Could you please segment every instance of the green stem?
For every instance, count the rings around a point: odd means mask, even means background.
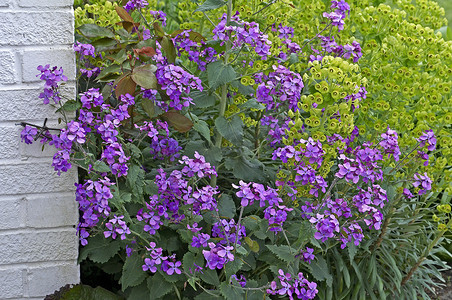
[[[218,117],[224,117],[227,105],[227,100],[228,84],[224,84],[221,88],[221,93],[220,102],[219,113]],[[228,0],[227,7],[227,25],[230,23],[232,14],[232,0]],[[224,63],[227,64],[229,60],[229,52],[231,48],[231,45],[230,38],[226,44],[226,49],[224,57]],[[223,136],[217,131],[217,133],[215,141],[215,145],[216,147],[221,148]],[[211,187],[215,187],[217,183],[217,176],[213,175],[211,179]]]

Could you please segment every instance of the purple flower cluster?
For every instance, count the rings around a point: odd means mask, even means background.
[[[79,204],[79,208],[81,212],[81,219],[79,223],[78,230],[81,244],[86,246],[87,242],[86,238],[90,235],[86,229],[95,227],[99,221],[99,218],[106,217],[110,214],[111,209],[109,206],[109,199],[113,198],[113,194],[111,193],[110,186],[113,185],[107,177],[104,178],[97,181],[88,180],[83,184],[75,184],[76,188],[76,200]]]
[[[259,24],[255,22],[247,22],[240,20],[238,11],[231,19],[234,25],[227,25],[227,15],[223,14],[218,25],[213,30],[213,35],[212,39],[220,41],[222,46],[226,41],[231,41],[233,49],[238,49],[246,45],[254,49],[255,53],[261,57],[265,61],[270,53],[271,43],[268,39],[268,35],[261,32],[259,28]]]
[[[429,177],[425,171],[424,175],[417,173],[414,175],[414,179],[413,186],[417,188],[418,186],[420,189],[418,193],[420,195],[426,194],[425,193],[430,190],[431,190],[432,186],[431,187],[432,181]]]
[[[190,30],[185,30],[176,36],[173,41],[180,57],[183,51],[187,53],[189,60],[195,62],[199,70],[205,71],[207,63],[208,63],[218,60],[218,55],[216,51],[211,47],[207,47],[204,41],[202,39],[199,43],[192,40],[190,36]]]
[[[37,135],[38,131],[35,127],[33,127],[26,125],[22,131],[21,132],[21,141],[27,144],[32,144],[36,135]]]
[[[346,59],[352,58],[354,63],[358,62],[362,55],[362,49],[360,45],[357,41],[353,41],[351,45],[350,44],[342,45],[337,44],[337,43],[332,35],[331,37],[319,36],[321,43],[320,45],[324,52],[331,54],[333,54],[338,57],[342,57]],[[323,57],[321,56],[317,56],[311,55],[310,59],[311,61],[318,60],[322,61]],[[312,49],[315,54],[319,55],[320,53],[317,49]]]
[[[300,75],[291,71],[287,68],[281,65],[275,66],[274,64],[272,67],[274,71],[266,75],[262,73],[255,74],[255,80],[258,85],[256,92],[256,97],[257,101],[266,105],[266,111],[272,111],[277,109],[283,105],[283,103],[287,104],[288,108],[297,111],[298,107],[297,105],[304,85]]]
[[[315,255],[313,254],[314,250],[313,248],[306,247],[306,250],[301,252],[302,257],[305,262],[310,263],[315,259]]]
[[[126,237],[126,235],[131,233],[125,221],[123,221],[124,216],[119,216],[113,215],[115,216],[111,219],[105,224],[108,230],[103,232],[105,233],[104,234],[105,238],[112,237],[112,239],[116,239],[116,235],[120,235],[121,240],[124,240]]]
[[[150,242],[150,248],[146,247],[149,253],[150,258],[145,258],[144,263],[145,263],[142,267],[143,271],[150,271],[153,273],[157,272],[158,268],[156,267],[160,265],[160,269],[165,272],[169,275],[177,274],[181,274],[182,272],[179,267],[183,264],[179,261],[176,262],[175,255],[167,256],[163,256],[163,248],[157,248],[155,242]]]
[[[290,121],[288,118],[282,119],[278,119],[270,115],[264,115],[262,119],[261,120],[261,124],[262,126],[266,126],[268,129],[267,140],[269,143],[270,147],[276,148],[274,147],[276,147],[282,143],[282,138],[286,136],[285,129],[289,130],[289,125],[288,125]]]
[[[327,18],[332,22],[332,26],[338,28],[338,32],[340,32],[344,27],[344,19],[346,18],[347,12],[349,15],[350,11],[350,7],[346,1],[342,0],[339,1],[333,0],[331,2],[331,7],[332,12],[328,13],[324,11],[323,16]]]
[[[310,136],[307,141],[302,139],[296,142],[296,146],[286,146],[278,148],[273,152],[273,160],[279,159],[284,163],[293,162],[293,171],[295,172],[294,181],[289,181],[285,182],[279,181],[275,182],[279,186],[288,185],[289,188],[294,186],[297,182],[303,185],[311,185],[311,188],[309,192],[311,195],[318,196],[319,191],[326,192],[327,184],[323,177],[316,174],[316,169],[321,166],[325,152],[323,151],[321,143],[318,141],[314,141]],[[293,192],[290,196],[295,197],[297,191],[292,187]]]
[[[274,26],[272,26],[272,31],[278,33],[278,36],[281,40],[286,49],[286,52],[282,51],[283,46],[280,46],[281,51],[278,57],[284,61],[288,59],[288,54],[294,53],[298,53],[301,51],[301,47],[290,39],[293,38],[294,34],[294,29],[291,27],[286,26],[282,26],[280,23],[278,27]]]
[[[429,146],[426,148],[430,151],[432,151],[436,149],[436,144],[437,142],[436,137],[433,131],[434,130],[429,129],[431,130],[426,130],[419,139],[416,140],[420,143],[419,147],[422,148],[426,145]]]
[[[208,243],[210,250],[203,250],[202,252],[205,259],[207,263],[206,265],[209,269],[213,270],[217,268],[218,269],[222,269],[226,263],[234,260],[234,256],[231,251],[235,248],[232,246],[225,246],[220,244],[216,244],[211,242],[212,243]]]
[[[388,158],[392,153],[395,161],[399,161],[399,157],[401,153],[398,144],[398,135],[396,131],[392,130],[388,127],[387,131],[381,135],[382,140],[380,141],[379,146],[383,148],[385,154],[389,154]]]
[[[181,148],[176,140],[170,137],[170,132],[168,128],[168,124],[157,119],[155,125],[149,122],[145,121],[143,125],[139,126],[135,124],[135,127],[142,131],[147,132],[147,136],[151,138],[150,147],[150,152],[154,159],[162,160],[167,159],[170,161],[173,161],[180,156],[179,151],[183,148]]]
[[[123,8],[129,12],[132,10],[144,8],[149,5],[147,1],[145,0],[129,0],[125,5]]]
[[[271,295],[277,295],[281,296],[286,295],[292,300],[296,297],[296,299],[304,299],[302,300],[314,299],[318,292],[317,288],[317,284],[314,282],[309,282],[300,271],[296,277],[288,273],[284,273],[283,269],[279,269],[279,274],[278,278],[280,282],[280,287],[279,289],[276,281],[272,281],[270,285],[266,292]]]
[[[83,44],[79,42],[76,42],[73,48],[74,52],[78,55],[78,59],[79,69],[82,75],[88,76],[88,78],[92,77],[96,77],[100,72],[100,68],[95,66],[91,61],[92,58],[96,58],[96,54],[94,45],[88,44]]]
[[[195,159],[190,159],[186,156],[182,157],[181,164],[185,165],[182,170],[173,170],[168,176],[163,169],[159,169],[155,179],[155,183],[158,188],[158,195],[150,196],[150,201],[147,205],[147,210],[140,209],[137,215],[137,219],[146,223],[144,230],[148,232],[153,236],[163,223],[161,219],[166,219],[172,222],[177,223],[184,219],[184,215],[179,212],[182,205],[189,205],[193,214],[200,215],[202,211],[213,211],[217,210],[217,203],[214,197],[218,192],[217,187],[213,187],[209,186],[192,188],[189,184],[189,180],[195,176],[198,180],[202,178],[207,178],[216,173],[214,167],[211,167],[209,163],[206,163],[204,157],[195,152]]]
[[[281,231],[283,224],[287,218],[287,212],[294,210],[292,209],[280,204],[284,201],[278,196],[277,190],[269,187],[265,188],[262,184],[251,182],[247,183],[240,181],[238,186],[233,183],[233,187],[240,190],[236,194],[237,197],[241,199],[241,206],[249,206],[253,205],[255,201],[258,201],[260,207],[266,207],[264,210],[264,218],[268,220],[270,231],[277,232]]]
[[[38,97],[42,99],[44,104],[49,104],[50,100],[54,100],[55,104],[61,100],[58,89],[59,89],[59,82],[68,81],[67,77],[63,73],[63,69],[56,66],[52,68],[48,65],[44,66],[40,65],[36,69],[42,73],[37,75],[41,80],[45,81],[44,90]]]
[[[169,107],[177,110],[181,110],[193,103],[193,99],[188,96],[188,95],[192,89],[203,90],[200,79],[187,72],[181,67],[170,64],[158,64],[158,68],[155,74],[158,82],[162,90],[164,90],[170,99]],[[160,108],[167,110],[164,106]]]
[[[242,225],[236,224],[234,219],[228,220],[222,219],[212,225],[212,237],[222,238],[219,243],[223,245],[235,244],[235,243],[240,245],[241,243],[240,241],[242,237],[245,237],[246,235],[245,227]]]
[[[167,16],[164,12],[160,11],[149,11],[150,15],[154,18],[154,21],[160,21],[164,27],[165,26],[166,26],[167,19],[166,16]],[[146,6],[147,4],[143,5]],[[142,1],[145,2],[147,1]]]
[[[361,179],[365,182],[374,182],[383,178],[383,172],[378,164],[378,162],[383,160],[380,150],[372,147],[372,143],[364,143],[364,144],[353,149],[349,147],[345,152],[350,156],[346,156],[343,152],[339,155],[339,159],[343,161],[343,163],[338,164],[339,169],[335,175],[338,178],[343,178],[348,182],[356,183]]]

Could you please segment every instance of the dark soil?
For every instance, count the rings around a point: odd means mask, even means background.
[[[430,292],[428,292],[429,296],[433,299],[438,300],[452,300],[452,269],[442,272],[443,277],[446,282],[445,283],[446,285],[440,288],[436,291],[436,295]]]

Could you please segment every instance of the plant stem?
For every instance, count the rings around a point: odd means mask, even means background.
[[[401,286],[405,285],[412,276],[417,269],[421,264],[427,257],[433,248],[438,242],[442,237],[446,231],[440,231],[434,240],[430,243],[428,247],[424,253],[412,267],[405,277],[403,279],[401,283]],[[452,224],[452,219],[448,222],[447,227],[449,228]]]
[[[220,102],[219,113],[218,117],[224,117],[227,105],[227,100],[228,84],[224,84],[221,88],[221,93]],[[227,7],[227,25],[230,23],[232,14],[232,0],[228,0]],[[226,44],[226,49],[224,57],[224,63],[227,64],[229,59],[229,51],[231,48],[230,36]],[[222,135],[217,131],[215,142],[215,147],[221,148],[222,142]],[[211,179],[211,187],[215,187],[217,183],[217,176],[213,175]]]

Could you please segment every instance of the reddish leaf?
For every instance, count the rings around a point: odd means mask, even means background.
[[[135,94],[136,84],[132,79],[130,74],[127,74],[126,76],[119,80],[115,89],[115,94],[118,99],[122,95],[128,94],[133,95]]]
[[[116,7],[115,5],[115,9],[119,16],[119,17],[125,21],[133,23],[134,21],[133,19],[126,10],[122,7],[117,5]]]
[[[118,25],[122,25],[125,30],[130,33],[133,29],[134,27],[137,28],[140,26],[140,23],[136,23],[127,21],[122,21],[115,24]]]
[[[168,111],[161,115],[164,120],[168,122],[168,124],[172,126],[178,131],[182,133],[187,132],[193,127],[193,124],[191,120],[186,117],[175,111]]]
[[[143,47],[139,49],[133,49],[134,52],[136,56],[142,55],[150,57],[154,56],[156,53],[156,51],[151,47]]]

